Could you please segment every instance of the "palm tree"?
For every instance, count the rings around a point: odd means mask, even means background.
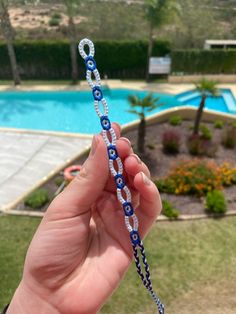
[[[169,23],[175,12],[179,11],[179,5],[173,0],[145,0],[144,9],[145,7],[145,15],[147,20],[149,24],[149,40],[148,47],[147,60],[146,77],[146,81],[149,81],[149,60],[152,54],[153,45],[154,39],[154,32],[155,28],[161,27],[165,24]]]
[[[152,94],[150,93],[142,99],[140,98],[136,95],[129,95],[128,99],[131,109],[127,111],[134,114],[136,114],[140,119],[140,121],[138,129],[137,148],[138,152],[141,153],[145,153],[145,142],[146,126],[145,113],[150,112],[155,109],[159,106],[157,103],[159,99],[160,98],[154,98]],[[140,110],[135,109],[136,107],[140,108]]]
[[[63,0],[64,4],[65,4],[68,17],[68,33],[70,44],[71,68],[72,66],[71,72],[72,84],[76,84],[78,80],[78,72],[77,51],[77,46],[76,29],[75,25],[74,20],[75,13],[81,1],[79,0]]]
[[[14,32],[12,27],[8,10],[8,0],[0,0],[0,25],[2,32],[3,35],[6,42],[9,57],[13,76],[14,84],[19,86],[20,82],[20,77],[17,64],[15,52],[13,44],[14,36]]]
[[[217,84],[217,82],[209,80],[203,79],[196,85],[197,92],[198,91],[201,95],[201,101],[198,109],[196,115],[194,125],[193,133],[194,135],[198,135],[199,131],[199,128],[202,117],[202,115],[205,104],[206,99],[208,95],[216,96],[220,93],[219,92],[216,86]]]

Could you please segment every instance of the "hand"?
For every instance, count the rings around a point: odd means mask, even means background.
[[[74,179],[62,193],[56,197],[49,207],[36,232],[28,250],[24,267],[23,277],[8,309],[7,314],[41,314],[52,314],[56,313],[69,314],[86,314],[96,313],[116,288],[127,270],[132,260],[132,250],[129,235],[124,223],[124,216],[122,208],[116,197],[116,192],[114,180],[109,173],[106,147],[101,136],[101,134],[94,137],[90,154],[78,176]],[[148,169],[133,152],[128,140],[120,137],[118,125],[113,124],[118,139],[117,148],[119,155],[123,159],[126,181],[132,193],[132,198],[139,221],[139,233],[143,239],[161,210],[161,203],[158,191],[155,186],[149,178],[150,174]]]

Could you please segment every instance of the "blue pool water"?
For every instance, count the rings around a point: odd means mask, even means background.
[[[57,92],[0,92],[0,127],[6,127],[37,130],[56,131],[75,133],[85,133],[92,134],[100,131],[101,128],[99,120],[94,110],[93,102],[92,98],[91,91],[61,91]],[[104,90],[104,96],[106,97],[109,107],[109,114],[111,121],[116,121],[123,124],[136,120],[136,116],[128,112],[129,106],[127,96],[135,94],[140,97],[143,97],[148,93],[143,91],[119,89],[113,90]],[[190,98],[188,92],[176,96],[165,94],[154,93],[154,96],[159,97],[159,102],[163,105],[148,115],[173,107],[185,105],[199,106],[199,99],[195,97]],[[223,97],[217,99],[207,99],[206,108],[228,113],[231,112],[227,106]],[[185,101],[181,101],[181,97],[185,97]],[[192,95],[195,92],[191,91]]]
[[[226,89],[220,89],[220,94],[218,97],[208,96],[206,100],[205,105],[206,109],[212,110],[219,111],[226,113],[236,114],[236,101],[234,96],[231,91],[232,90]],[[196,107],[198,107],[200,103],[201,99],[201,97],[200,93],[195,90],[191,90],[193,91],[188,91],[180,94],[176,96],[177,100],[186,105],[190,105]]]

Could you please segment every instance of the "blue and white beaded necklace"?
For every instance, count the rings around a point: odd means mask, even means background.
[[[81,40],[78,47],[81,57],[85,60],[86,70],[86,78],[89,85],[91,87],[94,100],[94,105],[96,112],[99,116],[102,128],[102,136],[107,147],[110,172],[114,178],[117,189],[117,197],[123,208],[125,217],[125,224],[129,233],[133,251],[137,271],[144,285],[154,300],[157,306],[159,314],[164,314],[164,306],[156,295],[153,289],[150,276],[150,272],[143,244],[138,232],[138,220],[131,202],[131,193],[125,182],[123,175],[123,165],[116,148],[116,140],[117,140],[115,132],[108,117],[108,106],[106,100],[103,96],[103,91],[102,93],[100,75],[95,62],[94,57],[95,51],[93,42],[87,38]],[[88,54],[84,51],[84,46],[88,46],[89,50]],[[100,111],[99,106],[100,102],[103,107],[103,113]],[[92,72],[95,78],[95,83],[92,79]],[[117,172],[114,166],[115,161],[117,165]],[[145,273],[142,271],[141,263],[142,263]],[[126,197],[124,198],[122,194],[122,190]],[[109,140],[108,135],[110,134],[111,141]],[[130,219],[132,219],[132,224],[130,223]],[[141,260],[140,261],[139,252],[141,256]]]

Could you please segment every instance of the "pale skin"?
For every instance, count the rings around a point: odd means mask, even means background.
[[[117,287],[132,262],[132,250],[129,236],[124,223],[124,215],[121,205],[117,200],[114,182],[109,172],[106,147],[100,134],[93,138],[91,152],[80,173],[50,205],[35,234],[27,252],[22,279],[15,293],[6,314],[92,314],[98,312]],[[131,190],[134,205],[139,221],[139,232],[142,239],[147,234],[161,210],[161,202],[159,194],[153,182],[149,179],[150,175],[148,168],[133,152],[130,143],[126,138],[120,137],[120,129],[117,124],[113,124],[118,139],[117,144],[117,150],[123,161],[127,184]]]

